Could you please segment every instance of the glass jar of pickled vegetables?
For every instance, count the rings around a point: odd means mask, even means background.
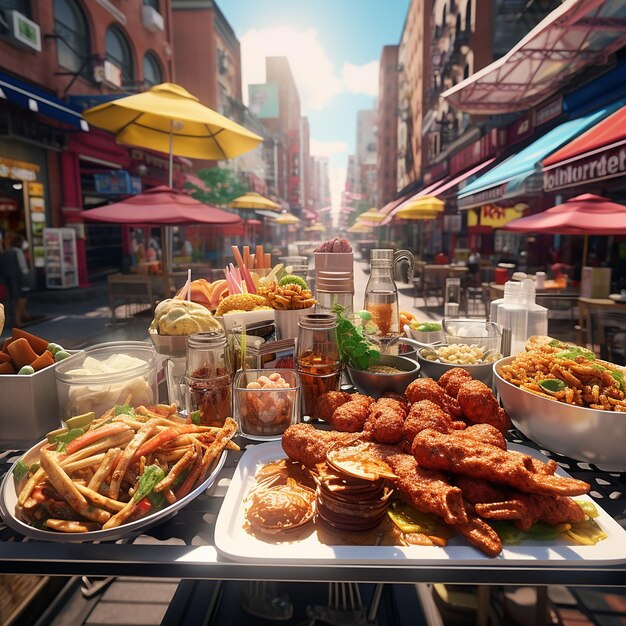
[[[219,332],[212,331],[204,333],[197,333],[189,336],[187,340],[186,371],[183,381],[185,400],[185,407],[188,415],[203,425],[214,426],[222,426],[226,418],[232,415],[232,395],[233,369],[225,335]]]
[[[329,313],[313,313],[300,318],[298,325],[298,334],[296,344],[296,368],[300,378],[303,415],[314,417],[316,413],[317,400],[323,394],[329,391],[336,391],[340,389],[341,371],[341,363],[337,338],[337,318],[335,314]]]

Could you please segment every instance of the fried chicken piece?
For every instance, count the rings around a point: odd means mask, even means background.
[[[520,530],[528,531],[535,522],[539,521],[552,525],[581,522],[585,519],[585,515],[581,507],[573,500],[567,496],[530,494],[492,484],[485,480],[460,475],[455,481],[456,485],[462,489],[464,498],[475,505],[476,513],[486,519],[503,519],[514,520],[516,525]]]
[[[472,375],[466,370],[459,367],[448,369],[438,380],[439,386],[443,388],[446,393],[456,399],[460,386],[464,383],[473,380]]]
[[[350,444],[358,438],[355,434],[332,431],[326,431],[314,428],[311,424],[296,424],[288,427],[282,435],[282,448],[288,457],[303,464],[309,468],[325,461],[328,450],[337,443]]]
[[[493,557],[497,556],[502,550],[502,543],[496,532],[483,520],[472,512],[470,506],[465,507],[470,509],[468,513],[468,522],[458,525],[454,527],[456,531],[467,539],[469,543],[483,552],[488,556]]]
[[[454,417],[459,417],[463,414],[457,401],[446,393],[433,379],[427,378],[418,378],[409,384],[406,390],[406,394],[411,404],[424,400],[429,400]]]
[[[503,450],[507,450],[507,444],[503,434],[495,427],[489,424],[472,424],[463,431],[464,435],[471,437],[478,441],[490,444]],[[555,473],[553,471],[546,473]]]
[[[350,401],[354,402],[358,402],[364,404],[368,409],[376,401],[373,397],[358,393],[355,393],[351,395]]]
[[[333,413],[330,419],[330,423],[335,430],[342,432],[352,433],[362,431],[366,420],[369,414],[369,407],[367,403],[359,399],[348,402],[339,406]]]
[[[450,485],[443,473],[421,468],[410,454],[392,453],[384,458],[398,478],[394,483],[408,502],[422,512],[433,513],[442,517],[448,524],[455,525],[467,523],[468,519],[463,502],[461,489]]]
[[[317,400],[314,417],[329,423],[335,410],[340,406],[346,403],[352,399],[352,395],[346,392],[336,391],[330,391],[321,395]]]
[[[587,493],[590,488],[589,484],[579,480],[547,474],[538,470],[541,462],[521,453],[503,450],[497,447],[466,436],[463,431],[454,431],[445,435],[429,428],[417,434],[412,445],[412,453],[420,466],[484,479],[510,486],[529,493],[568,495],[579,495]]]
[[[482,382],[477,380],[472,380],[462,384],[458,390],[457,399],[459,405],[466,419],[474,423],[487,423],[494,426],[504,433],[510,428],[511,424],[508,416],[504,410],[500,407],[490,388]]]
[[[396,392],[387,391],[381,394],[381,398],[390,398],[399,401],[404,407],[405,411],[409,411],[409,402],[405,394],[396,393]]]
[[[403,429],[407,411],[406,405],[394,398],[384,398],[382,397],[370,407],[370,411],[363,428],[364,432],[369,433],[373,440],[385,444],[394,444],[398,443],[403,439],[404,429]]]

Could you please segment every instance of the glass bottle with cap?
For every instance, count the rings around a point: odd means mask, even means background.
[[[393,275],[395,266],[402,261],[407,261],[409,265],[408,278],[412,279],[414,268],[414,257],[412,253],[406,250],[400,250],[394,253],[393,249],[372,249],[371,254],[370,265],[371,273],[365,290],[364,309],[370,312],[372,316],[372,321],[378,328],[378,336],[383,337],[399,333],[400,329],[397,287]]]
[[[213,332],[191,334],[187,340],[186,372],[183,380],[185,400],[185,407],[188,415],[196,417],[202,425],[213,426],[222,426],[226,418],[232,415],[232,395],[233,369],[225,335],[219,332]]]
[[[302,405],[302,413],[311,417],[315,417],[318,398],[323,394],[329,391],[336,391],[340,390],[341,369],[342,369],[337,338],[337,318],[335,314],[329,313],[314,313],[300,317],[296,348],[296,368],[300,377]]]

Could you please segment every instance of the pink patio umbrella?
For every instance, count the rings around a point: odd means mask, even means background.
[[[589,235],[621,235],[626,234],[626,206],[612,201],[604,197],[592,194],[584,194],[570,199],[561,204],[536,214],[514,220],[504,226],[505,230],[517,232],[533,232],[549,234],[576,235],[584,235],[583,265],[585,265],[587,257]]]
[[[110,223],[153,226],[192,225],[196,224],[213,225],[224,234],[237,234],[233,232],[227,232],[242,226],[243,220],[237,215],[200,202],[183,192],[164,186],[160,186],[148,190],[144,193],[129,197],[119,202],[80,212],[80,216],[87,220]],[[166,232],[164,238],[164,266],[169,273],[171,257],[170,232]]]

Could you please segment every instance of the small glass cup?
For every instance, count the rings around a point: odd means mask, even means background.
[[[288,426],[298,422],[300,413],[300,383],[298,375],[293,369],[277,369],[269,370],[255,369],[253,370],[242,370],[237,373],[234,384],[234,397],[235,417],[242,435],[253,440],[266,441],[279,439]]]

